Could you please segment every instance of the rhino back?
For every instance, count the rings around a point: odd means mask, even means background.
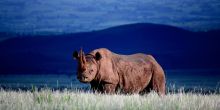
[[[113,65],[116,65],[114,69],[116,69],[116,70],[119,75],[119,85],[122,90],[127,93],[137,93],[143,90],[149,83],[152,76],[152,71],[153,61],[154,59],[150,58],[152,57],[145,54],[139,53],[138,54],[128,55],[123,55],[115,54],[114,58],[113,59],[114,61],[112,62],[116,64]]]

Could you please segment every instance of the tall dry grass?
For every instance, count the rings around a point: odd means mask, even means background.
[[[196,110],[220,110],[220,94],[213,94],[207,95],[188,93],[180,92],[182,93],[170,94],[169,93],[163,97],[158,96],[157,94],[153,92],[149,94],[143,95],[134,94],[132,95],[126,95],[118,94],[112,95],[92,93],[79,91],[72,91],[68,90],[60,91],[58,90],[54,91],[50,89],[47,89],[39,91],[19,91],[5,90],[1,89],[0,92],[0,110],[139,110]]]

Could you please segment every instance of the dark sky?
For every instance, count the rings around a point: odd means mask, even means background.
[[[220,29],[220,0],[0,0],[0,32],[10,32],[35,34],[50,33],[69,33],[86,31],[97,30],[119,25],[125,24],[138,23],[149,23],[166,24],[183,28],[195,31],[205,31],[215,29]]]

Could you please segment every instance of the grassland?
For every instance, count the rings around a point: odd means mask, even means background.
[[[139,94],[127,95],[117,94],[113,95],[101,94],[84,92],[80,91],[72,91],[68,90],[60,91],[59,90],[53,91],[49,89],[38,91],[21,91],[5,90],[1,89],[0,92],[0,110],[139,110],[196,110],[220,110],[220,94],[213,94],[207,95],[188,93],[180,92],[182,93],[170,94],[169,93],[163,97],[158,96],[157,94],[153,92],[149,94],[145,95],[137,95]]]

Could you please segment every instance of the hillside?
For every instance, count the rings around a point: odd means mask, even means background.
[[[203,68],[220,68],[220,43],[219,45],[220,37],[220,30],[211,31],[207,32],[193,32],[178,28],[170,26],[155,24],[141,23],[136,24],[124,25],[101,30],[89,32],[75,33],[71,34],[55,35],[13,35],[13,38],[5,40],[0,43],[0,74],[15,73],[73,73],[76,67],[76,62],[72,58],[72,53],[74,50],[78,50],[83,46],[84,51],[88,52],[96,48],[104,47],[109,49],[116,53],[125,54],[130,54],[140,52],[148,54],[152,54],[165,69],[183,69],[196,68],[194,69]],[[3,37],[4,33],[0,35]]]

